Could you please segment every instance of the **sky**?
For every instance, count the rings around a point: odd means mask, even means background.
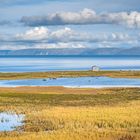
[[[125,48],[140,47],[140,7],[139,9],[140,1],[138,0],[76,0],[0,0],[0,50],[11,50],[39,48],[39,49],[43,48]]]

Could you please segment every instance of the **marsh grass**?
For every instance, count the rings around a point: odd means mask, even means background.
[[[134,140],[136,138],[134,136],[128,135],[123,135],[125,136],[121,136],[121,137],[117,139],[120,140]]]
[[[54,78],[71,77],[79,77],[96,76],[105,76],[117,78],[140,78],[140,71],[58,71],[56,72],[34,72],[18,73],[0,73],[0,78],[1,80],[16,79],[22,79],[39,78]]]
[[[16,131],[10,132],[0,133],[0,140],[26,140],[30,139],[35,140],[95,140],[139,140],[140,138],[140,92],[139,88],[131,88],[101,89],[69,89],[60,87],[46,88],[32,88],[26,87],[26,90],[18,90],[21,88],[4,88],[0,89],[0,111],[14,111],[18,113],[24,113],[26,116],[25,121],[23,126],[17,129],[23,131]],[[27,90],[29,92],[24,92]],[[56,92],[59,91],[59,94]]]

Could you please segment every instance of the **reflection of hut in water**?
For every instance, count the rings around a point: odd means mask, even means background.
[[[92,66],[92,71],[100,71],[100,68],[97,66]]]

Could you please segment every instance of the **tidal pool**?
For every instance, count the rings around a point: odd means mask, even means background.
[[[79,77],[75,78],[63,78],[51,79],[47,78],[41,79],[33,79],[15,80],[0,80],[0,87],[9,87],[26,86],[56,86],[73,87],[94,87],[92,88],[101,87],[140,87],[140,79],[135,79],[123,78],[119,78],[101,77]]]
[[[0,132],[5,131],[12,131],[16,129],[16,127],[22,126],[23,125],[24,115],[19,114],[21,115],[19,115],[14,113],[1,112],[0,115]]]

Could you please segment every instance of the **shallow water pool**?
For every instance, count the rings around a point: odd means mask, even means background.
[[[22,126],[23,125],[24,115],[18,115],[14,113],[1,112],[0,115],[0,132],[5,131],[12,131],[16,129],[16,127]]]
[[[0,80],[0,87],[9,87],[26,86],[56,86],[73,87],[94,87],[92,88],[101,87],[140,87],[140,79],[135,79],[123,78],[119,78],[101,77],[80,77],[76,78],[62,78],[52,79],[48,78],[44,79],[33,79],[15,80]]]

